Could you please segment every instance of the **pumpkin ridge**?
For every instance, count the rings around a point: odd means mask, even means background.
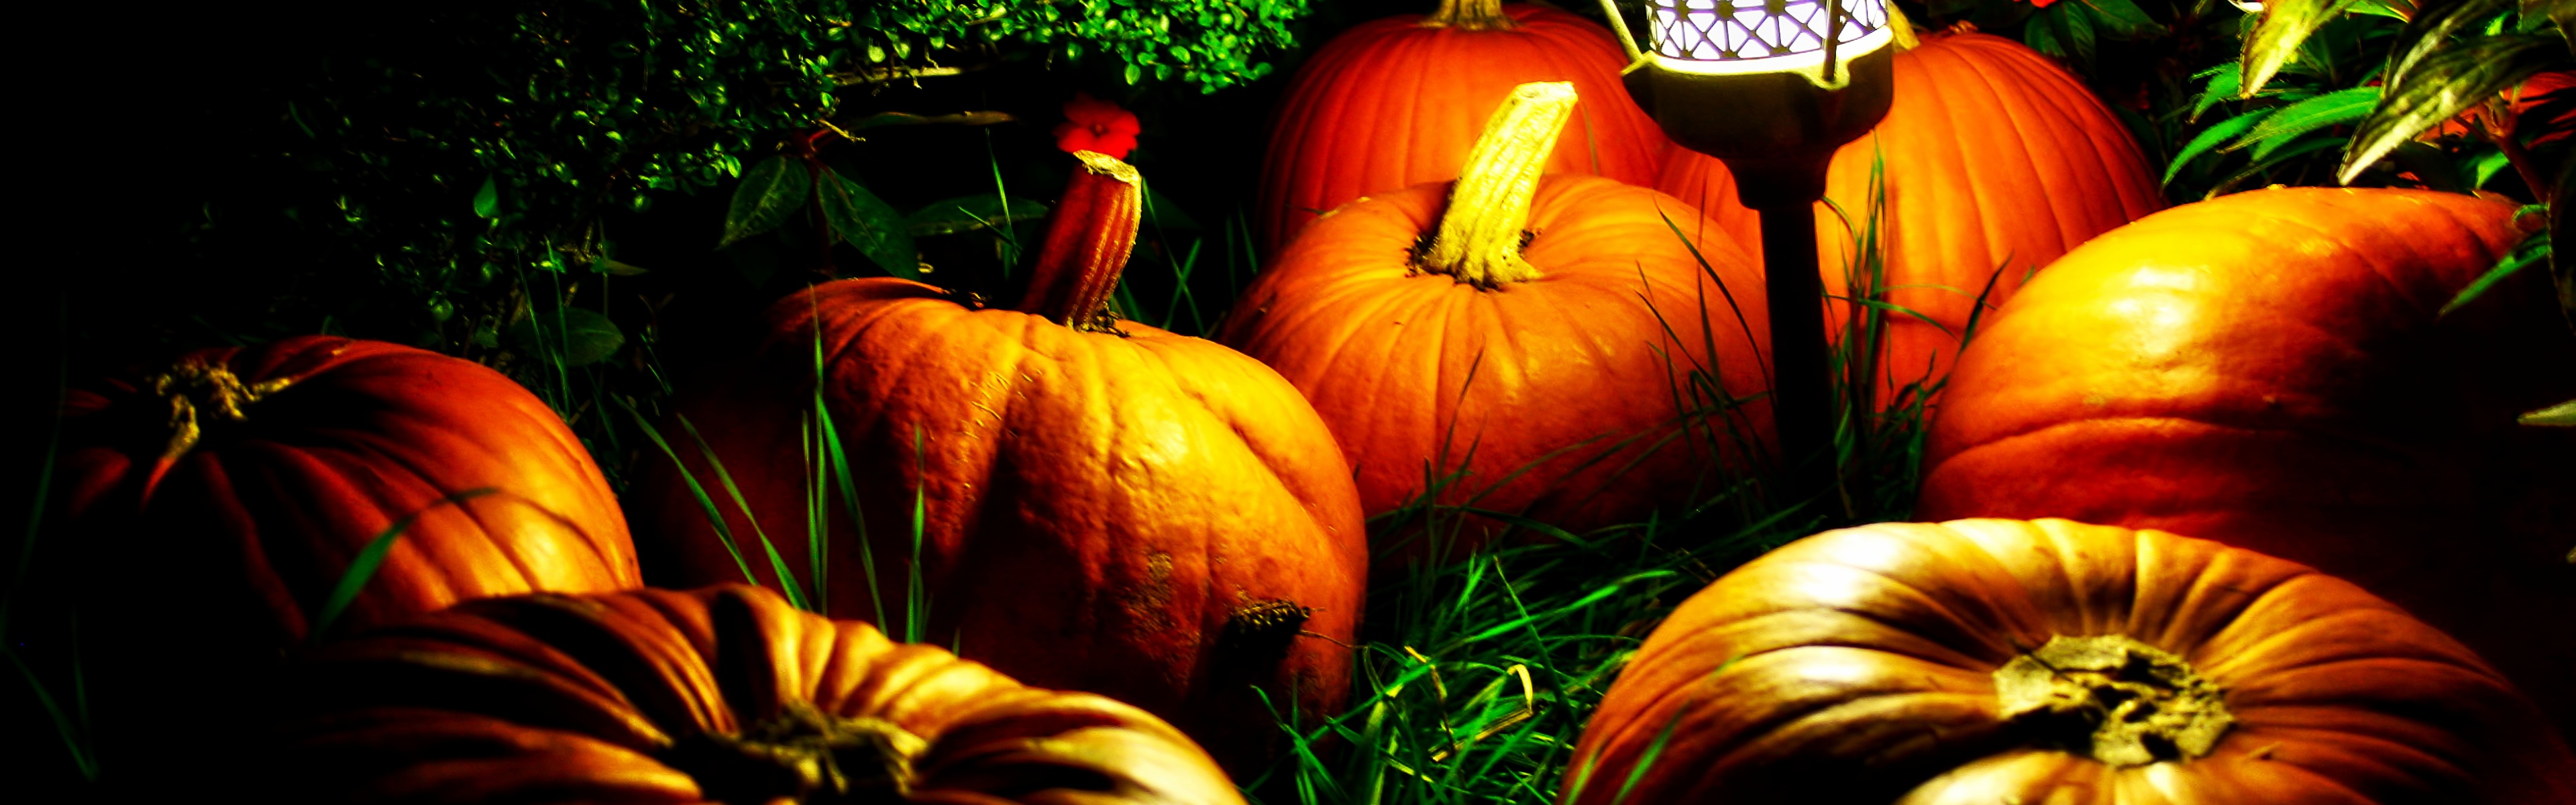
[[[2022,647],[2010,647],[1980,639],[1977,634],[1986,628],[1944,600],[1906,579],[1883,571],[1851,564],[1815,559],[1805,559],[1780,563],[1783,569],[1806,565],[1856,572],[1873,577],[1913,595],[1918,603],[1938,618],[1940,631],[1950,633],[1937,637],[1944,640],[1973,640],[1990,644],[1985,648],[2024,651]],[[1807,605],[1779,612],[1829,612],[1870,622],[1900,633],[1926,637],[1924,625],[1897,621],[1874,611],[1859,611],[1823,602],[1814,602]],[[1850,647],[1909,656],[1913,655],[1864,646]],[[1949,665],[1936,659],[1917,657],[1927,662]],[[2001,662],[1981,658],[1979,662]]]
[[[1983,85],[1990,90],[2013,136],[2028,141],[2044,141],[2048,134],[2032,119],[2038,109],[2048,109],[2063,118],[2077,119],[2097,113],[2110,114],[2097,101],[2087,106],[2069,97],[2081,90],[2054,82],[2015,82],[1995,71],[1996,65],[1962,59],[1967,68],[1981,76]],[[2104,153],[2090,131],[2080,132],[2097,145],[2084,149],[2042,149],[2026,166],[2032,173],[2026,178],[2042,187],[2079,187],[2089,183],[2086,178],[2116,175],[2114,167],[2103,161]],[[2044,231],[2050,241],[2045,246],[2059,255],[2081,244],[2071,241],[2067,234],[2087,229],[2075,216],[2075,209],[2051,205],[2047,207],[2053,225]],[[1981,42],[1974,43],[1998,60],[2022,55],[2027,67],[2027,55]],[[2068,158],[2081,155],[2093,160],[2092,172],[2068,162]],[[2092,100],[2091,94],[2084,94],[2082,100]]]

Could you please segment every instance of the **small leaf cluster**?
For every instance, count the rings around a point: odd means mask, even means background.
[[[1255,59],[1255,53],[1292,46],[1291,23],[1308,13],[1306,0],[1092,0],[1088,2],[1042,2],[903,0],[862,4],[848,20],[863,35],[866,64],[928,63],[931,54],[970,43],[990,46],[1014,43],[1041,45],[1069,61],[1104,55],[1120,63],[1126,82],[1179,80],[1212,92],[1268,75],[1273,65]]]

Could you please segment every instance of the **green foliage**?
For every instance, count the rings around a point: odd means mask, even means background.
[[[2576,66],[2576,52],[2565,39],[2536,32],[2540,19],[2524,13],[2510,29],[2500,24],[2511,0],[2465,0],[2430,10],[2409,23],[2394,45],[2397,56],[2386,78],[2385,95],[2352,138],[2337,178],[2348,183],[2381,157],[2425,131],[2516,86],[2544,70]],[[2490,22],[2484,35],[2476,35],[2474,25]],[[2503,138],[2514,139],[2518,132],[2507,131]]]
[[[1050,46],[1065,59],[1079,60],[1098,53],[1121,62],[1126,82],[1182,80],[1210,92],[1269,74],[1273,66],[1249,58],[1256,52],[1291,45],[1289,24],[1307,12],[1305,0],[1183,0],[1179,2],[1146,2],[1036,3],[983,0],[979,2],[940,2],[933,0],[897,0],[893,2],[859,3],[839,17],[860,33],[855,45],[864,51],[866,64],[927,64],[935,53],[967,43],[987,44],[1024,43]]]

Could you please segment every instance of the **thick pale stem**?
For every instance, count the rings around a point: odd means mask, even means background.
[[[1450,275],[1460,282],[1487,288],[1535,279],[1539,273],[1521,254],[1533,196],[1559,133],[1578,98],[1570,82],[1538,82],[1520,85],[1492,116],[1470,152],[1433,239],[1419,263],[1422,270]]]
[[[1079,330],[1109,331],[1107,306],[1133,247],[1141,219],[1142,199],[1141,177],[1131,165],[1103,154],[1085,151],[1075,153],[1083,168],[1074,174],[1054,214],[1040,251],[1027,293],[1018,308]]]
[[[2107,635],[2087,637],[2054,636],[2045,646],[2013,659],[1992,674],[2006,719],[2033,725],[2045,738],[2115,767],[2142,766],[2164,760],[2188,760],[2208,755],[2234,721],[2224,704],[2224,693],[2181,658],[2124,636]]]
[[[1495,30],[1510,30],[1516,27],[1509,16],[1501,10],[1502,0],[1442,0],[1440,8],[1421,23],[1425,27],[1446,27],[1472,31]]]

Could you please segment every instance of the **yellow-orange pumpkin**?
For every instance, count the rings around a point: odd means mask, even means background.
[[[1336,36],[1299,68],[1277,109],[1254,219],[1264,256],[1275,255],[1317,215],[1366,195],[1455,178],[1487,115],[1520,83],[1570,81],[1582,98],[1549,163],[1553,171],[1606,176],[1629,184],[1652,185],[1668,142],[1657,125],[1624,93],[1619,73],[1626,60],[1608,31],[1576,15],[1542,5],[1480,0],[1445,0],[1431,15],[1403,15],[1362,23]]]
[[[758,535],[765,533],[797,581],[815,577],[806,522],[819,459],[809,439],[818,395],[846,452],[865,522],[853,523],[836,497],[829,501],[826,603],[834,617],[900,620],[917,570],[931,638],[1030,684],[1107,694],[1173,720],[1237,773],[1254,774],[1284,737],[1272,717],[1293,707],[1311,723],[1344,701],[1367,560],[1364,529],[1348,466],[1316,412],[1272,369],[1218,344],[1107,317],[1103,307],[1130,252],[1141,208],[1141,180],[1129,165],[1087,152],[1042,250],[1029,298],[1019,310],[992,308],[921,283],[889,278],[834,281],[780,301],[768,311],[766,347],[731,381],[692,390],[680,408],[741,490],[753,518],[733,506],[713,468],[683,441],[687,469],[717,495],[735,545],[764,585],[777,583]],[[691,585],[742,579],[724,541],[669,464],[658,464],[639,484],[639,529],[673,557],[672,580]],[[912,562],[917,515],[920,562]]]
[[[1878,524],[1814,535],[1745,564],[1684,602],[1639,647],[1586,726],[1565,779],[1563,805],[1742,803],[2217,805],[2340,803],[2536,805],[2576,802],[2576,757],[2516,689],[2464,646],[2354,585],[2285,560],[2169,533],[2045,519]]]
[[[1829,169],[1826,198],[1853,216],[1850,227],[1821,202],[1817,209],[1820,265],[1827,294],[1846,297],[1855,285],[1844,269],[1870,216],[1872,169],[1883,169],[1885,221],[1877,234],[1885,245],[1884,287],[1889,301],[1931,320],[1890,313],[1880,372],[1884,395],[1909,383],[1935,381],[1949,373],[1978,294],[1994,281],[1987,302],[1997,305],[2014,295],[2026,275],[2094,236],[2162,207],[2158,184],[2128,130],[2076,77],[2035,51],[2006,39],[1978,33],[1937,33],[1894,57],[1894,102],[1876,130],[1838,150]],[[1735,184],[1721,162],[1684,149],[1671,149],[1658,187],[1697,204],[1759,258],[1758,217],[1737,201]],[[1836,303],[1827,321],[1836,339],[1851,308]]]
[[[1768,387],[1761,350],[1768,339],[1759,269],[1723,236],[1688,240],[1676,232],[1709,231],[1689,205],[1648,189],[1578,174],[1540,174],[1553,129],[1511,128],[1555,124],[1512,117],[1513,104],[1544,104],[1542,89],[1565,84],[1530,84],[1498,113],[1460,182],[1427,184],[1355,202],[1316,222],[1239,299],[1218,337],[1271,365],[1308,396],[1355,465],[1363,506],[1374,517],[1424,495],[1428,476],[1449,478],[1437,501],[1529,516],[1576,531],[1640,519],[1655,506],[1683,500],[1719,455],[1765,439],[1771,424],[1764,402],[1726,409],[1718,392],[1749,399]]]
[[[2054,263],[1998,314],[1988,335],[1967,350],[1929,433],[1918,517],[2051,516],[2193,534],[2315,566],[2384,596],[2469,644],[2571,724],[2576,724],[2576,616],[2576,565],[2569,564],[2570,433],[2516,425],[2516,413],[2576,397],[2576,343],[2553,305],[2546,277],[2530,272],[2445,315],[2442,306],[2494,264],[2526,230],[2506,203],[2420,190],[2286,188],[2241,193],[2167,210],[2100,237]],[[2558,502],[2556,523],[2510,521],[2530,496]]]

